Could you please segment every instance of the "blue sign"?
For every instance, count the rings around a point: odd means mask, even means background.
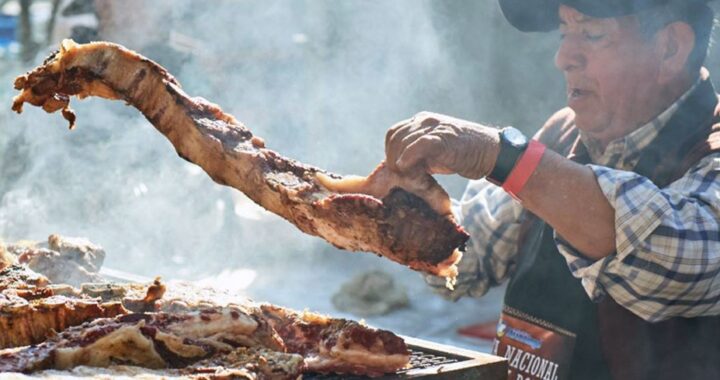
[[[13,16],[2,14],[0,14],[0,47],[6,47],[10,44],[16,40],[17,16]]]

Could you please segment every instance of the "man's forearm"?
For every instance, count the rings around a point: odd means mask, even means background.
[[[615,233],[614,210],[603,194],[594,174],[590,168],[571,161],[548,149],[536,170],[518,195],[524,207],[551,225],[561,237],[590,259],[600,259],[615,252]]]

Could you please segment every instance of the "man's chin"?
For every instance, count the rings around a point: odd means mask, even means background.
[[[602,132],[607,129],[607,123],[603,122],[597,115],[590,115],[586,113],[578,113],[576,110],[575,117],[575,124],[578,129],[590,135],[602,135]]]

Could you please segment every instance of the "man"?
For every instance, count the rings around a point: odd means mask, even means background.
[[[567,83],[568,107],[553,115],[529,144],[516,129],[496,129],[438,114],[422,113],[389,129],[386,138],[386,161],[391,169],[404,173],[421,170],[431,173],[455,173],[477,181],[470,183],[456,214],[472,237],[461,264],[457,287],[447,297],[482,296],[488,288],[510,278],[495,346],[496,353],[508,357],[512,379],[635,379],[720,378],[720,278],[720,168],[720,109],[707,72],[703,67],[714,15],[704,0],[499,0],[506,18],[522,31],[546,31],[559,28],[562,38],[555,60]],[[430,277],[429,282],[440,288],[444,282]]]

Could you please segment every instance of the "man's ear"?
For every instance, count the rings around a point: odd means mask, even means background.
[[[660,80],[666,82],[674,80],[678,76],[686,73],[689,57],[695,46],[695,32],[689,24],[682,22],[674,22],[669,24],[657,33],[656,43],[661,61],[660,76]]]

